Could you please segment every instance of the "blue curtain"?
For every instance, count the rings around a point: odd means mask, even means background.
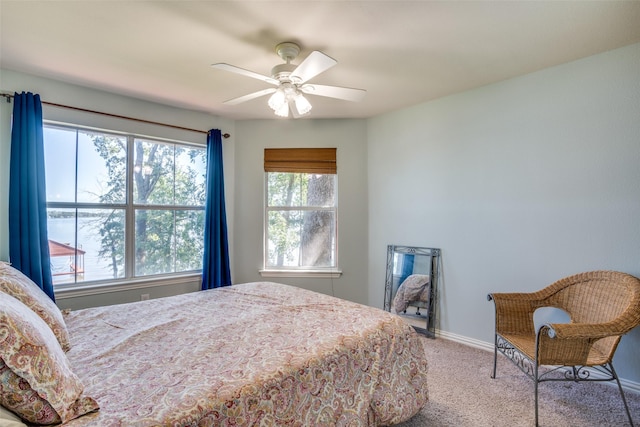
[[[55,301],[50,264],[50,257],[48,244],[44,158],[42,112],[42,106],[39,94],[24,93],[15,93],[14,98],[11,142],[9,197],[9,252],[11,265],[19,270],[40,286],[49,297]]]
[[[414,266],[414,262],[415,256],[411,254],[404,254],[403,256],[401,276],[399,283],[402,284],[406,278],[413,274]]]
[[[224,186],[223,171],[222,140],[220,130],[213,129],[208,132],[207,143],[207,192],[205,210],[204,248],[202,290],[232,285],[229,264]]]

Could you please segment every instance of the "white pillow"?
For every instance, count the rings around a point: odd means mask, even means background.
[[[1,406],[0,407],[0,427],[28,427],[23,423],[21,422],[20,418],[10,411]]]

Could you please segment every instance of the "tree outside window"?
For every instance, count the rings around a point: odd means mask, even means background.
[[[206,148],[179,143],[136,138],[132,135],[112,134],[69,127],[45,126],[45,159],[49,234],[50,248],[56,247],[58,252],[52,254],[52,271],[55,284],[102,280],[127,279],[140,276],[176,273],[201,270],[203,248],[206,154]]]
[[[265,163],[265,169],[285,169],[289,171],[281,171],[267,170],[266,178],[265,268],[278,270],[287,269],[333,269],[337,267],[337,175],[333,173],[314,173],[308,171],[325,170],[301,166],[298,158],[293,166],[290,161],[286,166]],[[303,154],[314,154],[304,149],[296,149],[283,152],[276,152],[277,156],[287,156],[297,150],[303,150]],[[330,149],[333,156],[333,170],[335,170],[335,149]]]

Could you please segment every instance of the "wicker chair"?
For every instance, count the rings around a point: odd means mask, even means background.
[[[621,336],[640,324],[640,279],[624,273],[608,271],[595,271],[575,275],[562,279],[541,290],[531,293],[496,293],[488,295],[489,301],[494,300],[496,311],[494,361],[492,379],[496,377],[496,361],[499,350],[534,381],[535,411],[535,422],[538,427],[538,386],[541,381],[616,381],[631,427],[633,422],[619,379],[613,367],[612,360]],[[570,316],[570,323],[547,323],[535,331],[533,320],[534,311],[542,307],[555,307],[565,310]],[[541,365],[549,365],[550,369],[538,370]]]

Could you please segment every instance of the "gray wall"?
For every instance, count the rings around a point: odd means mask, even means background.
[[[236,193],[236,220],[234,257],[236,266],[233,281],[237,283],[266,280],[298,285],[305,288],[366,304],[368,300],[367,269],[368,248],[367,227],[367,183],[366,120],[303,120],[253,120],[236,122],[236,158],[235,171]],[[259,273],[263,263],[263,246],[264,184],[263,154],[266,147],[271,148],[298,147],[337,147],[338,185],[338,233],[339,267],[343,273],[340,278],[262,278]]]
[[[486,301],[488,292],[536,290],[558,279],[579,272],[604,269],[620,270],[640,277],[640,57],[640,44],[630,46],[374,118],[368,122],[369,186],[369,305],[382,307],[385,249],[388,244],[415,245],[441,248],[443,262],[439,328],[450,335],[488,342],[493,340],[493,304]],[[615,359],[621,377],[640,383],[640,327],[623,338]]]

